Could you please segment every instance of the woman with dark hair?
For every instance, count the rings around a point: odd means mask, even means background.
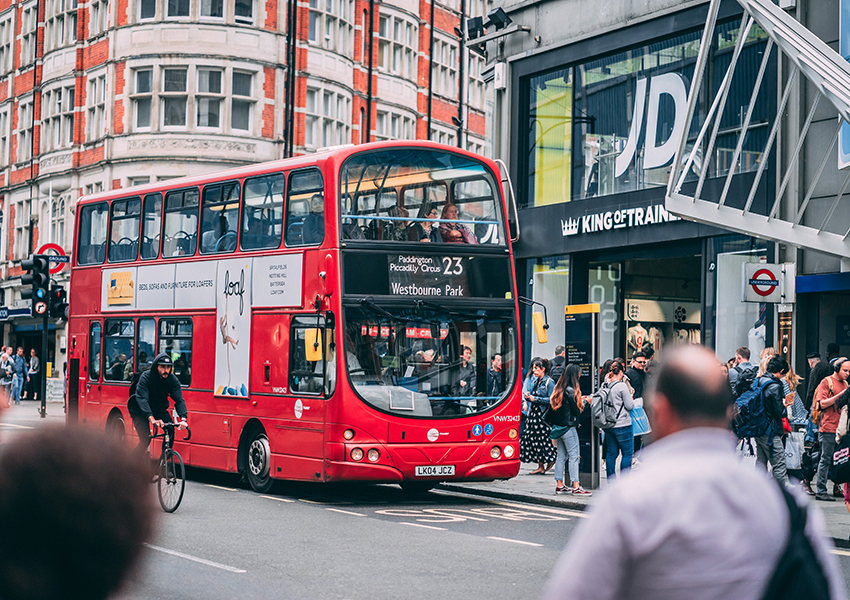
[[[538,462],[538,468],[528,474],[543,474],[553,467],[556,456],[556,450],[550,439],[551,426],[542,419],[543,411],[549,404],[555,385],[551,378],[546,375],[544,363],[541,358],[534,358],[531,363],[531,374],[525,381],[523,385],[523,410],[527,413],[524,430],[520,438],[520,461],[525,462]]]
[[[408,230],[408,237],[409,241],[429,242],[442,242],[436,223],[438,212],[436,206],[429,202],[424,202],[421,207],[417,217],[420,220],[412,224]]]
[[[630,468],[634,451],[634,440],[632,422],[630,413],[634,405],[631,391],[624,379],[625,364],[621,358],[615,358],[611,363],[609,372],[606,376],[603,385],[609,387],[609,397],[612,401],[617,415],[617,420],[614,427],[605,430],[606,458],[606,471],[609,482],[615,477],[617,456],[622,453],[620,468],[621,475]]]
[[[584,404],[579,385],[581,369],[577,364],[569,364],[560,378],[551,397],[551,415],[549,420],[552,424],[551,438],[554,442],[557,450],[557,456],[554,473],[556,484],[555,494],[570,494],[580,496],[589,496],[593,494],[580,486],[579,477],[580,449],[577,427],[579,418]],[[571,486],[563,485],[566,479],[564,469],[567,462]]]

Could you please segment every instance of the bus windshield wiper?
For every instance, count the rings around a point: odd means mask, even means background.
[[[375,313],[395,321],[405,322],[410,319],[393,314],[375,303],[374,299],[370,296],[360,300],[360,306],[368,309]]]
[[[453,317],[468,317],[472,313],[466,312],[460,312],[454,311],[432,302],[424,300],[416,300],[415,302],[417,309],[427,308],[437,313],[444,314]]]

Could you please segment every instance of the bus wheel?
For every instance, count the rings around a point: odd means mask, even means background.
[[[125,421],[122,415],[119,414],[111,417],[107,422],[106,431],[107,436],[119,442],[124,442],[126,435],[126,428]]]
[[[250,439],[247,454],[247,478],[250,485],[255,492],[267,492],[272,488],[273,480],[270,475],[270,466],[271,458],[270,447],[267,435],[262,429],[256,429]]]
[[[409,495],[418,495],[426,493],[432,489],[435,485],[434,483],[411,481],[407,481],[400,484],[401,487],[404,492]]]

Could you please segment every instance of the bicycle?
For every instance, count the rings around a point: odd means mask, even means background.
[[[165,512],[172,513],[178,508],[182,500],[185,486],[185,468],[182,458],[178,452],[173,449],[175,423],[164,423],[162,433],[157,433],[159,427],[154,424],[154,434],[150,439],[162,438],[162,450],[154,477],[156,482],[159,501],[161,506]],[[191,429],[187,428],[188,435],[183,441],[191,439]]]

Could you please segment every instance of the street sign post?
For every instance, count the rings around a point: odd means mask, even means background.
[[[581,394],[588,397],[598,386],[599,342],[599,324],[600,304],[585,304],[583,305],[569,305],[565,307],[565,344],[567,364],[578,364],[581,368]],[[593,489],[599,487],[600,474],[598,467],[599,433],[596,427],[579,428],[580,456],[580,484],[586,488]]]

